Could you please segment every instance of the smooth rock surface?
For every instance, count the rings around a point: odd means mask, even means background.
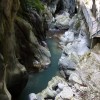
[[[82,81],[79,75],[78,74],[73,72],[70,76],[69,79],[69,81],[73,81],[77,83],[82,84]]]
[[[35,93],[30,93],[29,96],[29,100],[37,100],[37,97]]]
[[[59,98],[66,99],[71,99],[73,96],[73,92],[71,88],[69,87],[64,87],[62,91],[55,97],[55,100],[59,100]]]

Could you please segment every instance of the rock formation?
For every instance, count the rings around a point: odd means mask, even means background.
[[[50,64],[50,56],[51,56],[47,46],[45,42],[46,37],[46,33],[47,27],[45,19],[43,19],[42,14],[43,7],[41,2],[34,1],[30,3],[29,0],[1,0],[0,3],[0,47],[0,100],[9,100],[13,99],[14,100],[18,100],[17,96],[18,97],[21,91],[25,86],[27,82],[28,78],[27,70],[28,72],[33,71],[38,71],[46,67]],[[38,2],[38,5],[37,4],[37,3]],[[38,26],[38,30],[37,28]]]

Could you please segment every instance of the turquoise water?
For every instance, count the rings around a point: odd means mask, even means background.
[[[55,39],[49,38],[48,38],[47,42],[49,49],[51,53],[51,63],[48,68],[49,69],[47,69],[42,72],[29,75],[29,79],[27,84],[21,95],[20,100],[30,100],[28,98],[28,94],[33,93],[31,92],[36,93],[40,92],[47,87],[48,81],[49,81],[53,78],[52,77],[56,75],[58,70],[58,61],[61,55],[61,51],[58,47],[57,49],[57,43]]]

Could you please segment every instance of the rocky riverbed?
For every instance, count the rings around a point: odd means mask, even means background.
[[[98,44],[90,51],[89,51],[79,58],[79,59],[76,66],[74,71],[71,70],[71,72],[67,78],[67,79],[63,77],[59,76],[56,76],[51,79],[48,83],[48,84],[47,88],[42,91],[41,92],[37,94],[33,93],[29,94],[29,96],[30,100],[46,100],[44,99],[49,100],[62,100],[66,99],[71,100],[100,100],[100,85],[99,87],[100,81],[100,61],[99,57],[100,59],[100,54],[99,50],[100,48],[100,44]],[[68,71],[67,69],[66,73]]]
[[[71,18],[69,18],[69,16],[68,12],[64,12],[62,15],[58,15],[54,18],[52,20],[51,26],[54,26],[50,28],[52,29],[56,29],[54,28],[61,29],[65,29],[64,27],[68,26],[67,29],[64,34],[60,35],[56,35],[59,39],[59,46],[62,50],[62,54],[58,64],[59,65],[59,69],[60,75],[58,76],[53,77],[48,83],[48,85],[46,89],[37,94],[33,93],[29,94],[29,96],[30,100],[36,100],[34,99],[41,100],[65,100],[63,99],[70,100],[100,100],[100,85],[99,87],[100,81],[100,60],[99,58],[100,54],[99,50],[100,48],[100,44],[97,44],[91,51],[90,48],[90,41],[88,36],[88,32],[86,26],[84,18],[81,14],[81,13],[76,14]]]

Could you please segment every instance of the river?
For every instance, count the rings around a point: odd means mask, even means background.
[[[29,79],[27,84],[22,93],[19,100],[29,100],[28,97],[29,94],[32,93],[36,93],[40,92],[47,87],[48,81],[50,81],[52,78],[53,77],[57,74],[58,70],[58,61],[61,55],[61,50],[57,47],[57,43],[56,39],[52,38],[48,38],[46,42],[47,42],[49,49],[51,53],[51,63],[47,69],[43,71],[38,73],[32,74],[29,75]]]

